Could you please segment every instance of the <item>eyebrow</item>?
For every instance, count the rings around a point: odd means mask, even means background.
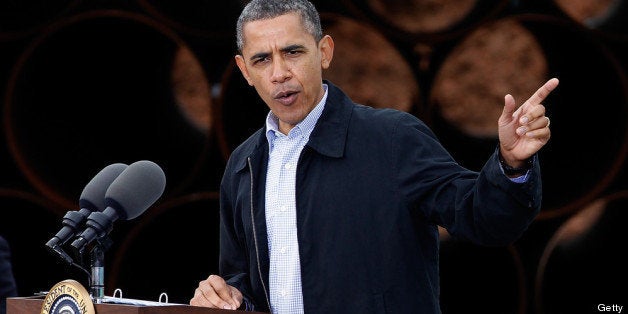
[[[305,49],[305,46],[298,44],[294,44],[281,48],[280,51],[282,52],[286,52],[299,49]],[[262,59],[267,57],[271,54],[268,52],[261,52],[253,55],[250,59],[252,61],[259,59]]]
[[[298,44],[292,44],[294,45],[290,45],[281,49],[282,52],[285,52],[295,50],[301,49],[301,50],[305,49],[305,46]]]

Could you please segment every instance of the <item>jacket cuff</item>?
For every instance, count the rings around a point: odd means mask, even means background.
[[[540,168],[537,154],[532,156],[532,165],[530,169],[526,174],[526,180],[523,182],[515,182],[510,178],[504,174],[499,161],[499,150],[497,148],[487,163],[484,168],[489,182],[496,187],[505,191],[524,207],[536,209],[540,209],[541,201],[541,185]]]
[[[245,296],[243,296],[243,300],[239,310],[250,311],[255,311],[255,307],[253,303]]]

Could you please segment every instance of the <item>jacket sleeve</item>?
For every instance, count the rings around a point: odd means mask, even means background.
[[[402,115],[394,128],[391,147],[393,168],[399,189],[412,209],[420,211],[420,215],[432,222],[445,227],[452,236],[465,239],[477,244],[490,245],[504,245],[515,241],[527,228],[539,211],[541,198],[540,168],[536,159],[525,183],[515,183],[504,175],[499,165],[497,150],[491,157],[479,173],[468,170],[457,164],[428,127],[411,115]]]

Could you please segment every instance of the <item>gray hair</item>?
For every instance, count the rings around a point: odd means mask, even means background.
[[[270,19],[286,14],[294,12],[298,13],[301,17],[302,23],[306,31],[313,36],[317,42],[321,40],[323,36],[319,13],[311,2],[304,0],[251,0],[244,8],[237,21],[236,34],[236,42],[238,50],[241,54],[244,44],[243,28],[245,23],[259,20]]]

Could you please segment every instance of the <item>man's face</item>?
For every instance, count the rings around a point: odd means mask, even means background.
[[[262,99],[279,119],[279,126],[282,133],[287,134],[290,129],[303,120],[321,99],[324,94],[322,86],[322,70],[328,68],[333,54],[333,42],[330,36],[325,36],[319,43],[302,26],[300,16],[296,13],[289,13],[275,18],[250,22],[246,23],[243,28],[244,44],[241,55],[236,55],[236,62],[242,73],[250,85],[254,87]]]

